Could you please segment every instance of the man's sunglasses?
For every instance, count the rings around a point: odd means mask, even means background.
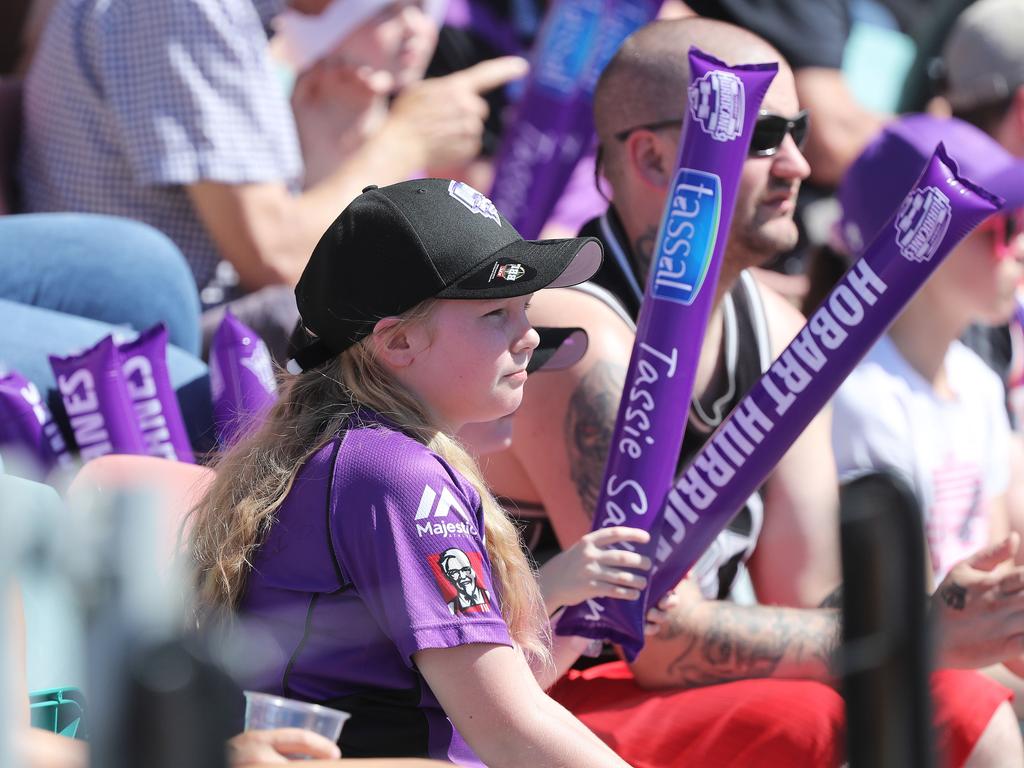
[[[989,217],[982,226],[985,231],[991,233],[993,237],[993,252],[997,260],[1001,260],[1015,256],[1014,246],[1017,238],[1024,234],[1024,208],[1011,211],[1001,211]]]
[[[755,157],[769,157],[776,154],[784,141],[787,134],[791,134],[798,147],[802,147],[807,137],[809,126],[809,111],[803,110],[791,119],[774,113],[763,111],[759,113],[752,135],[749,155]],[[681,127],[683,119],[671,119],[651,123],[637,125],[614,134],[614,138],[619,141],[625,141],[634,131],[643,130],[655,131],[674,126]]]

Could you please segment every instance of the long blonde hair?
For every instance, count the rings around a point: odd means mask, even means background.
[[[515,643],[531,658],[543,663],[550,663],[550,629],[535,573],[521,548],[518,530],[487,488],[477,463],[456,439],[431,425],[424,408],[413,395],[387,372],[363,342],[354,345],[319,368],[297,374],[284,374],[279,399],[269,411],[262,425],[216,461],[216,478],[200,503],[190,512],[189,551],[193,560],[199,617],[230,614],[242,598],[253,555],[276,520],[276,512],[283,503],[303,462],[340,432],[360,405],[374,409],[400,426],[460,473],[479,493],[483,508],[486,549],[500,597],[500,610]],[[393,333],[409,323],[425,321],[436,302],[428,301],[411,310],[387,333]]]

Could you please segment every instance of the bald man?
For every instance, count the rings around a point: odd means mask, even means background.
[[[688,75],[686,52],[692,43],[731,64],[779,61],[780,71],[764,99],[763,109],[797,125],[773,146],[758,139],[762,152],[744,163],[728,245],[698,367],[692,407],[680,464],[684,464],[805,322],[801,314],[757,281],[752,269],[795,244],[794,201],[809,168],[800,150],[800,110],[790,69],[773,48],[751,33],[718,21],[691,19],[649,24],[626,41],[604,71],[595,94],[595,121],[612,202],[608,212],[581,232],[599,237],[606,245],[605,265],[595,278],[605,292],[567,291],[533,298],[531,321],[547,325],[583,325],[591,336],[587,356],[571,370],[532,379],[515,419],[512,448],[485,461],[485,473],[496,492],[515,501],[523,517],[546,516],[561,546],[569,545],[590,528],[633,339],[633,329],[670,180],[674,171]],[[552,694],[630,760],[647,764],[776,764],[827,765],[843,761],[843,705],[832,687],[831,657],[840,637],[837,611],[821,606],[839,585],[836,482],[827,411],[817,417],[678,590],[681,604],[628,671],[622,664],[598,668],[557,685]],[[955,764],[996,765],[1021,749],[1006,691],[970,673],[945,672],[935,681],[942,750]],[[953,711],[950,690],[975,703],[971,712]],[[721,723],[744,723],[741,737]],[[739,604],[750,599],[750,585],[760,605]]]

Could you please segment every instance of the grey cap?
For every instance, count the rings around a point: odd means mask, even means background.
[[[1019,85],[1024,84],[1024,0],[979,0],[961,14],[948,38],[943,51],[943,59],[947,76],[947,97],[955,111],[962,111],[997,102],[1010,96]]]

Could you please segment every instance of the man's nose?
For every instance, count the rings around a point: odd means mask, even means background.
[[[801,181],[807,178],[811,171],[808,161],[795,141],[791,134],[787,134],[774,157],[771,171],[773,175],[782,178]]]

